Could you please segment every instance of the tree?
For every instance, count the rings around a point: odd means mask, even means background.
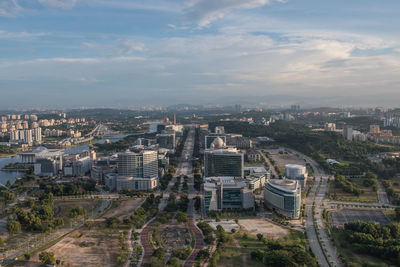
[[[42,263],[47,264],[54,264],[56,261],[55,257],[53,252],[44,252],[46,251],[39,253],[39,259]]]
[[[31,253],[25,253],[24,256],[25,260],[28,260],[26,261],[30,260],[31,256]]]
[[[188,221],[188,219],[187,214],[186,214],[182,212],[178,212],[176,215],[176,220],[180,223],[184,223]]]
[[[399,220],[400,220],[400,207],[398,207],[395,209],[396,219]]]
[[[21,224],[17,221],[9,218],[8,220],[7,227],[8,230],[10,234],[15,234],[20,232],[21,230]]]
[[[91,220],[86,220],[84,224],[85,226],[86,227],[90,229],[91,229],[93,225],[93,221]]]
[[[118,218],[114,217],[110,217],[106,219],[106,226],[109,228],[116,228],[119,223],[119,222]]]
[[[3,247],[4,245],[4,241],[0,236],[0,247]]]
[[[257,236],[257,238],[260,242],[262,240],[263,236],[263,234],[258,233]]]
[[[173,257],[168,261],[168,265],[167,266],[175,267],[179,267],[180,265],[180,261],[177,257]]]

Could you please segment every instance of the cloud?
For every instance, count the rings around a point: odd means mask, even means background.
[[[207,26],[212,22],[219,19],[223,18],[227,14],[235,10],[242,9],[251,9],[260,7],[269,4],[272,0],[222,0],[218,1],[214,0],[199,0],[195,1],[190,1],[186,2],[185,17],[186,22],[193,22],[197,24],[200,29]]]
[[[21,32],[10,32],[2,30],[0,30],[0,40],[1,38],[6,39],[17,39],[24,38],[39,37],[44,36],[49,34],[47,33],[41,32],[37,33]]]
[[[130,55],[134,53],[135,52],[142,52],[146,50],[146,47],[144,43],[135,41],[133,40],[125,40],[120,46],[118,49],[118,53],[121,55]]]
[[[44,62],[44,63],[48,62],[69,63],[93,64],[99,63],[110,62],[122,62],[137,61],[141,61],[145,60],[145,59],[141,57],[137,57],[122,56],[118,57],[108,57],[100,58],[102,57],[96,58],[83,57],[71,58],[62,57],[48,58],[42,58],[36,59],[32,61],[27,61],[21,62],[22,64],[40,62]]]
[[[0,17],[13,17],[17,16],[20,10],[22,9],[17,0],[4,0],[0,1]]]
[[[98,45],[92,42],[83,42],[82,45],[84,48],[93,48],[97,46]]]
[[[56,8],[69,9],[73,7],[74,7],[77,2],[77,0],[38,0],[41,5],[53,8]]]
[[[181,9],[179,4],[173,3],[171,1],[153,0],[140,1],[134,0],[79,0],[88,5],[94,7],[100,7],[98,6],[105,7],[114,9],[135,10],[147,10],[152,11],[171,12],[175,13],[180,11]]]

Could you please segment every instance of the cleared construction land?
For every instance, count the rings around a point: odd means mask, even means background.
[[[144,199],[145,198],[133,198],[131,199],[123,200],[119,202],[117,207],[106,212],[102,217],[106,218],[113,217],[117,217],[121,221],[124,217],[129,216],[143,203]]]
[[[276,163],[276,165],[283,167],[287,164],[298,164],[303,165],[305,164],[304,160],[300,158],[296,155],[286,151],[285,149],[282,148],[278,149],[268,149],[264,151],[270,152],[269,153],[272,158]]]
[[[274,224],[264,219],[240,219],[238,223],[242,227],[243,231],[247,232],[250,235],[255,236],[260,233],[261,235],[262,233],[264,237],[274,239],[278,239],[286,236],[290,234],[289,230],[287,230],[287,229]]]

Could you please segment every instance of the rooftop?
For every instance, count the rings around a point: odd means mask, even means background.
[[[284,191],[296,191],[298,188],[298,184],[296,180],[278,179],[271,179],[266,182],[272,185],[272,186]]]

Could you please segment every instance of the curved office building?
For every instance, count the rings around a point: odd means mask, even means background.
[[[278,179],[272,179],[267,181],[265,185],[264,196],[264,202],[265,206],[276,211],[286,217],[291,218],[298,218],[300,213],[301,199],[301,190],[298,181],[294,180]]]

